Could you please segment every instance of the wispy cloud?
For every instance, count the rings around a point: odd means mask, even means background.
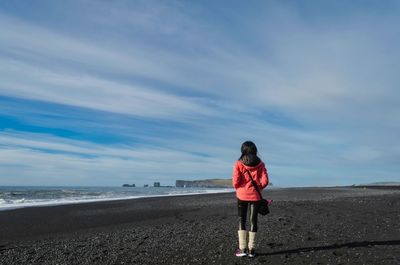
[[[197,155],[187,152],[155,147],[131,147],[122,145],[111,147],[86,142],[70,140],[38,134],[16,134],[4,133],[0,137],[0,141],[2,148],[0,155],[0,165],[2,169],[2,184],[21,184],[32,183],[32,177],[38,178],[37,182],[49,185],[71,185],[75,183],[90,185],[115,185],[122,182],[133,181],[142,184],[161,180],[165,183],[173,183],[177,177],[196,178],[213,174],[218,171],[225,170],[227,166],[226,161],[219,161],[213,158]]]

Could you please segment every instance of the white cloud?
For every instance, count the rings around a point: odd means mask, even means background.
[[[3,81],[4,88],[1,91],[3,95],[21,97],[58,103],[120,113],[131,114],[145,117],[168,118],[175,119],[187,115],[209,115],[213,111],[206,108],[195,98],[186,97],[170,94],[147,87],[139,86],[116,81],[112,81],[77,73],[73,74],[65,74],[36,68],[32,66],[9,60],[3,60],[4,65],[0,69],[7,77]],[[24,79],[16,79],[15,77],[24,74]]]
[[[107,146],[80,141],[69,140],[40,134],[2,133],[0,137],[0,144],[2,148],[0,154],[0,166],[2,170],[2,185],[14,185],[30,183],[45,183],[49,185],[71,185],[71,183],[77,183],[89,185],[118,185],[125,181],[134,181],[141,184],[161,178],[169,184],[173,184],[175,179],[180,177],[191,178],[206,176],[212,177],[214,173],[226,169],[226,164],[213,158],[194,155],[189,152],[178,151],[169,149],[152,147]]]

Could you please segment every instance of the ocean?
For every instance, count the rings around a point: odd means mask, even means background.
[[[194,194],[221,193],[228,192],[232,192],[235,190],[227,188],[223,189],[219,188],[187,188],[165,187],[58,187],[36,186],[26,186],[22,187],[12,186],[0,186],[0,210],[12,209],[26,207],[67,204],[90,202],[140,198],[164,196],[189,195]]]

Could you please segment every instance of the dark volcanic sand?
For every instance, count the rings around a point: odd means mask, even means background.
[[[258,255],[255,259],[234,257],[234,253],[237,247],[237,231],[236,200],[233,193],[223,194],[168,197],[92,203],[49,207],[38,207],[4,211],[0,211],[0,264],[248,264],[400,264],[400,189],[311,188],[267,190],[264,195],[275,200],[269,216],[259,218]]]

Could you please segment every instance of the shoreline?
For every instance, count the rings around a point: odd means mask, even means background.
[[[236,191],[232,188],[233,189],[225,188],[227,189],[217,188],[210,188],[205,190],[205,192],[200,192],[176,194],[145,195],[139,195],[135,196],[102,198],[91,199],[73,200],[65,200],[61,199],[57,201],[31,202],[19,204],[13,205],[15,204],[0,205],[0,212],[5,211],[27,208],[38,207],[51,207],[67,205],[81,204],[102,202],[130,200],[150,198],[165,197],[181,196],[198,195],[217,194],[224,193],[232,193]],[[311,190],[326,189],[365,189],[388,190],[400,190],[400,185],[361,185],[359,186],[334,186],[320,187],[316,186],[308,187],[269,187],[263,192],[267,192],[273,190],[302,190],[307,189]],[[13,187],[11,186],[3,186],[6,187]],[[17,186],[20,187],[25,187],[23,186]]]
[[[130,200],[147,198],[168,197],[177,196],[200,195],[228,193],[234,192],[234,189],[230,190],[226,190],[218,189],[213,190],[212,188],[205,190],[205,192],[174,194],[149,195],[148,196],[144,195],[132,196],[125,197],[105,198],[92,199],[72,200],[64,200],[54,201],[38,202],[28,203],[16,205],[0,205],[0,212],[5,211],[19,209],[23,208],[40,207],[50,207],[66,205],[77,204],[93,203],[100,202]]]

